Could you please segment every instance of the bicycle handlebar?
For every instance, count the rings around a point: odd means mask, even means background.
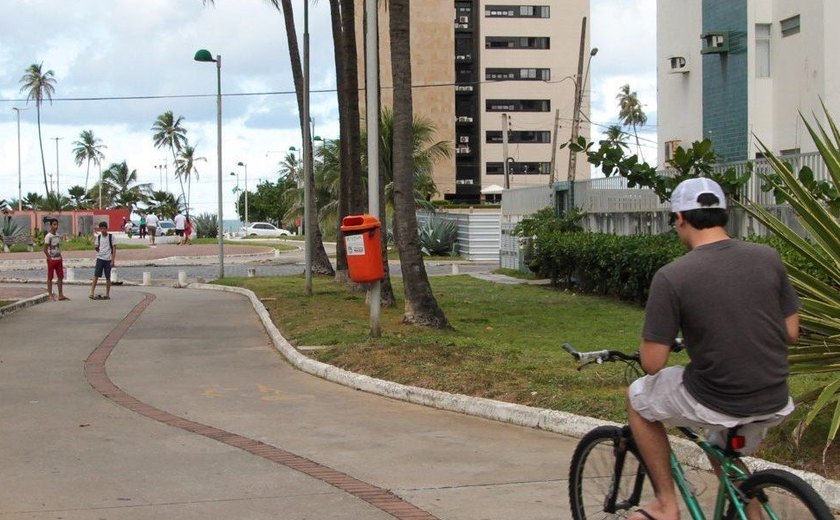
[[[629,354],[616,350],[610,350],[606,349],[594,351],[580,352],[576,350],[568,343],[564,343],[561,348],[572,355],[577,361],[600,364],[606,362],[620,361],[640,363],[640,353],[637,351]],[[676,338],[671,347],[673,352],[679,352],[685,347],[682,338]]]

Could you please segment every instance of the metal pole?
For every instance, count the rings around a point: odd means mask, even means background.
[[[586,29],[587,17],[583,17],[581,30],[579,56],[577,72],[575,79],[574,108],[570,141],[576,141],[578,137],[580,122],[580,113],[583,82],[583,63],[586,38]],[[569,181],[569,210],[574,209],[574,186],[576,174],[576,161],[577,155],[570,147],[567,177]]]
[[[26,108],[11,107],[16,112],[17,118],[17,141],[18,163],[18,211],[22,211],[22,181],[21,166],[20,131],[20,110],[28,110]]]
[[[557,136],[559,127],[559,123],[560,113],[559,109],[556,109],[554,126],[553,130],[552,141],[552,148],[550,168],[549,185],[550,187],[555,183],[556,168]]]
[[[216,55],[217,75],[217,146],[218,176],[217,197],[218,195],[218,235],[219,257],[219,279],[224,278],[224,258],[223,235],[223,198],[222,185],[223,181],[222,172],[222,107],[221,84],[221,55]]]
[[[248,181],[247,164],[244,165],[245,175],[245,224],[247,227],[249,222],[248,209]]]
[[[304,80],[303,89],[303,112],[302,117],[303,125],[304,169],[304,216],[305,250],[305,295],[312,295],[312,258],[313,240],[312,232],[314,224],[314,219],[310,208],[313,197],[313,188],[311,180],[311,140],[309,118],[310,74],[309,65],[309,0],[304,0],[304,20],[303,53]]]
[[[98,204],[100,211],[102,208],[102,172],[101,163],[98,164],[99,176],[99,194],[98,192],[99,204]]]
[[[365,35],[366,41],[365,52],[366,104],[368,163],[368,203],[369,213],[379,218],[380,214],[379,197],[379,116],[378,112],[379,102],[378,79],[379,62],[378,51],[378,19],[377,0],[365,0],[366,20]],[[370,336],[376,338],[381,336],[380,316],[381,312],[381,282],[377,281],[372,284],[369,294],[370,312]]]
[[[59,154],[58,141],[64,139],[61,137],[54,137],[55,142],[56,154],[56,188],[55,193],[57,197],[60,193],[60,188],[59,165]]]
[[[510,189],[510,172],[508,158],[508,116],[505,112],[501,114],[502,126],[503,161],[504,181],[504,189]]]

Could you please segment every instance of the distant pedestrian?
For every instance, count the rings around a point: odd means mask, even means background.
[[[110,299],[111,277],[111,269],[115,265],[116,253],[116,245],[113,239],[113,235],[108,232],[108,226],[106,222],[99,222],[99,232],[95,239],[96,262],[94,276],[92,280],[91,289],[89,299],[97,299],[96,293],[96,289],[98,278],[104,275],[106,286],[106,293],[101,299]]]
[[[139,238],[143,240],[146,236],[147,228],[147,224],[146,215],[143,213],[140,214],[139,227]]]
[[[58,220],[54,218],[47,219],[49,226],[49,230],[44,239],[44,246],[43,251],[45,255],[47,263],[47,286],[50,300],[55,302],[55,297],[53,293],[53,277],[57,278],[58,298],[59,301],[70,300],[63,293],[63,278],[64,274],[63,261],[60,248],[61,244],[61,238],[58,232]]]
[[[191,238],[193,231],[193,225],[191,219],[188,217],[186,218],[184,234],[185,232],[185,245],[192,245]]]
[[[158,224],[158,219],[156,215],[151,211],[146,217],[146,226],[147,230],[150,240],[150,245],[155,246]]]
[[[185,242],[184,232],[185,230],[186,220],[187,220],[183,213],[179,212],[174,218],[175,230],[176,235],[179,237],[178,245],[183,245]]]

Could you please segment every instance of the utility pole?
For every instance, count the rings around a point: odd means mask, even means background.
[[[501,114],[502,126],[503,161],[504,177],[504,189],[510,189],[510,173],[508,157],[508,139],[509,125],[508,116],[505,112]]]
[[[20,139],[20,111],[27,110],[27,108],[11,107],[16,112],[17,118],[17,141],[18,163],[18,211],[22,211],[22,201],[21,162]]]
[[[50,192],[55,193],[54,189],[53,188],[53,174],[51,173],[48,174],[50,187]]]
[[[365,24],[364,36],[365,40],[365,95],[368,139],[367,140],[367,151],[368,157],[379,158],[379,125],[375,123],[379,118],[379,106],[380,100],[379,77],[378,1],[374,0],[365,0],[364,4]],[[381,218],[380,213],[379,189],[380,185],[379,160],[370,160],[368,167],[368,212],[376,218]],[[376,281],[371,284],[369,294],[370,322],[370,335],[374,338],[381,338],[381,281]]]
[[[586,31],[587,17],[583,17],[581,30],[579,56],[577,71],[575,78],[574,107],[570,141],[575,142],[578,138],[580,122],[580,114],[583,83],[583,65],[586,37]],[[570,184],[569,189],[569,209],[574,209],[574,186],[576,174],[576,161],[577,155],[570,147],[569,152],[568,170],[567,177]]]
[[[60,188],[59,165],[59,160],[58,141],[64,139],[61,137],[54,137],[55,142],[56,146],[56,189],[54,193],[58,196],[60,193]]]
[[[552,138],[552,148],[550,168],[549,185],[550,187],[555,183],[556,168],[557,135],[559,127],[560,112],[559,109],[556,109],[554,126]]]

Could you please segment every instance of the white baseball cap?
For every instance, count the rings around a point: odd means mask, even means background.
[[[722,189],[719,184],[710,179],[702,177],[697,178],[687,179],[679,184],[672,193],[670,204],[672,213],[688,211],[698,209],[727,209],[726,198]],[[706,193],[711,194],[716,196],[719,202],[715,204],[707,205],[703,205],[697,200],[700,195]]]

